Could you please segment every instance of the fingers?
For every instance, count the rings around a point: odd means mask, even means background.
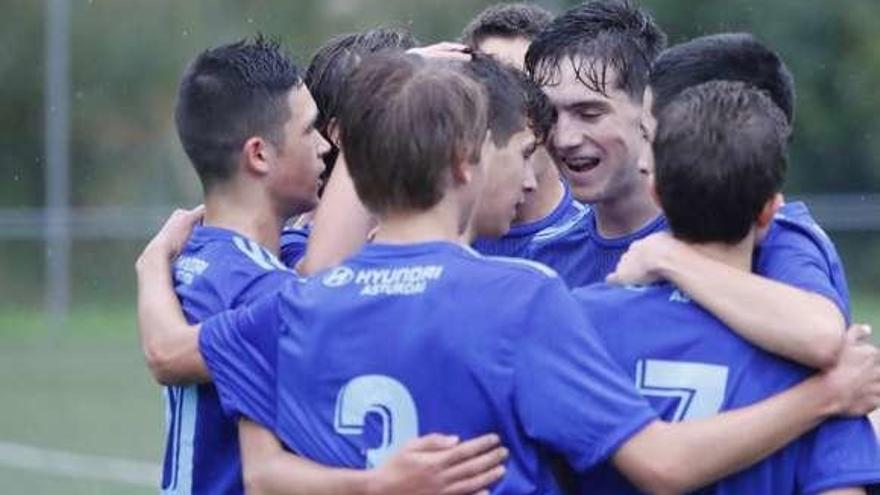
[[[849,328],[846,336],[848,342],[856,343],[865,341],[871,336],[872,330],[870,326],[865,324],[854,324]]]
[[[622,285],[622,281],[620,276],[617,271],[615,271],[606,276],[605,282],[609,284]]]
[[[480,455],[498,446],[500,442],[500,438],[495,434],[487,434],[464,442],[445,453],[444,466],[450,467]]]
[[[506,448],[499,446],[480,455],[455,465],[446,470],[446,478],[450,481],[461,481],[476,478],[499,467],[507,458],[509,453]],[[466,492],[470,493],[485,486],[476,486]]]
[[[504,475],[506,471],[504,466],[498,466],[490,470],[469,478],[455,482],[450,485],[440,493],[444,495],[460,495],[471,494],[476,492],[481,493],[489,493],[488,490],[482,490],[500,480]]]
[[[414,451],[429,452],[433,451],[446,450],[456,446],[460,441],[459,437],[452,435],[431,434],[413,439],[409,441],[404,445],[403,449],[409,451]]]

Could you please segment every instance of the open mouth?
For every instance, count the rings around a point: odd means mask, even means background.
[[[587,158],[581,158],[566,160],[564,162],[567,168],[575,172],[583,172],[591,170],[597,167],[601,161],[599,157],[589,157]]]

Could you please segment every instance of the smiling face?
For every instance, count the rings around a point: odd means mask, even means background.
[[[562,61],[559,68],[558,84],[543,86],[545,91],[558,113],[558,119],[552,131],[548,144],[552,155],[571,185],[574,196],[582,202],[589,203],[613,202],[626,196],[643,193],[642,178],[638,170],[638,164],[645,142],[641,128],[642,112],[642,102],[634,100],[616,85],[614,70],[608,67],[606,94],[593,90],[578,79],[574,62],[570,58]]]
[[[314,127],[317,116],[317,108],[307,88],[303,85],[291,90],[286,100],[291,116],[282,128],[281,141],[278,146],[269,146],[274,164],[269,170],[267,177],[268,187],[279,208],[288,216],[311,210],[317,205],[322,173],[325,167],[321,157],[329,150],[330,145]]]

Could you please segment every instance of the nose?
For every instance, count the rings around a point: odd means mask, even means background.
[[[317,155],[322,158],[331,150],[331,144],[327,140],[320,132],[314,131],[316,143],[315,144]]]
[[[534,166],[533,167],[532,158],[526,161],[524,174],[522,188],[525,193],[530,193],[534,191],[537,187],[537,183]]]
[[[579,132],[572,118],[561,111],[558,119],[551,132],[551,143],[557,154],[565,155],[565,152],[575,149],[582,144],[584,138],[583,133]]]

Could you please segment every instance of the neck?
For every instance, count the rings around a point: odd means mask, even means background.
[[[394,212],[381,215],[378,224],[378,229],[374,239],[375,242],[393,244],[411,244],[436,241],[459,242],[462,228],[459,212],[448,203],[448,198],[444,198],[439,204],[427,210],[416,211]]]
[[[755,233],[753,229],[746,238],[735,244],[730,244],[714,242],[706,243],[688,243],[691,248],[705,256],[729,266],[735,269],[748,272],[752,272],[752,259],[755,239]]]
[[[278,213],[265,196],[254,190],[246,191],[245,188],[225,187],[211,192],[205,199],[206,210],[203,224],[228,229],[250,238],[277,255],[279,251],[280,233],[286,219]]]
[[[560,180],[559,175],[555,168],[550,167],[547,172],[538,179],[536,190],[526,196],[526,200],[519,209],[517,216],[515,220],[514,224],[530,223],[542,220],[552,213],[556,208],[564,196],[565,190]]]
[[[647,190],[647,186],[640,185],[639,190],[631,194],[606,201],[599,202],[594,205],[596,211],[597,227],[599,234],[608,238],[622,237],[634,233],[655,219],[661,214],[661,210],[652,199]]]

